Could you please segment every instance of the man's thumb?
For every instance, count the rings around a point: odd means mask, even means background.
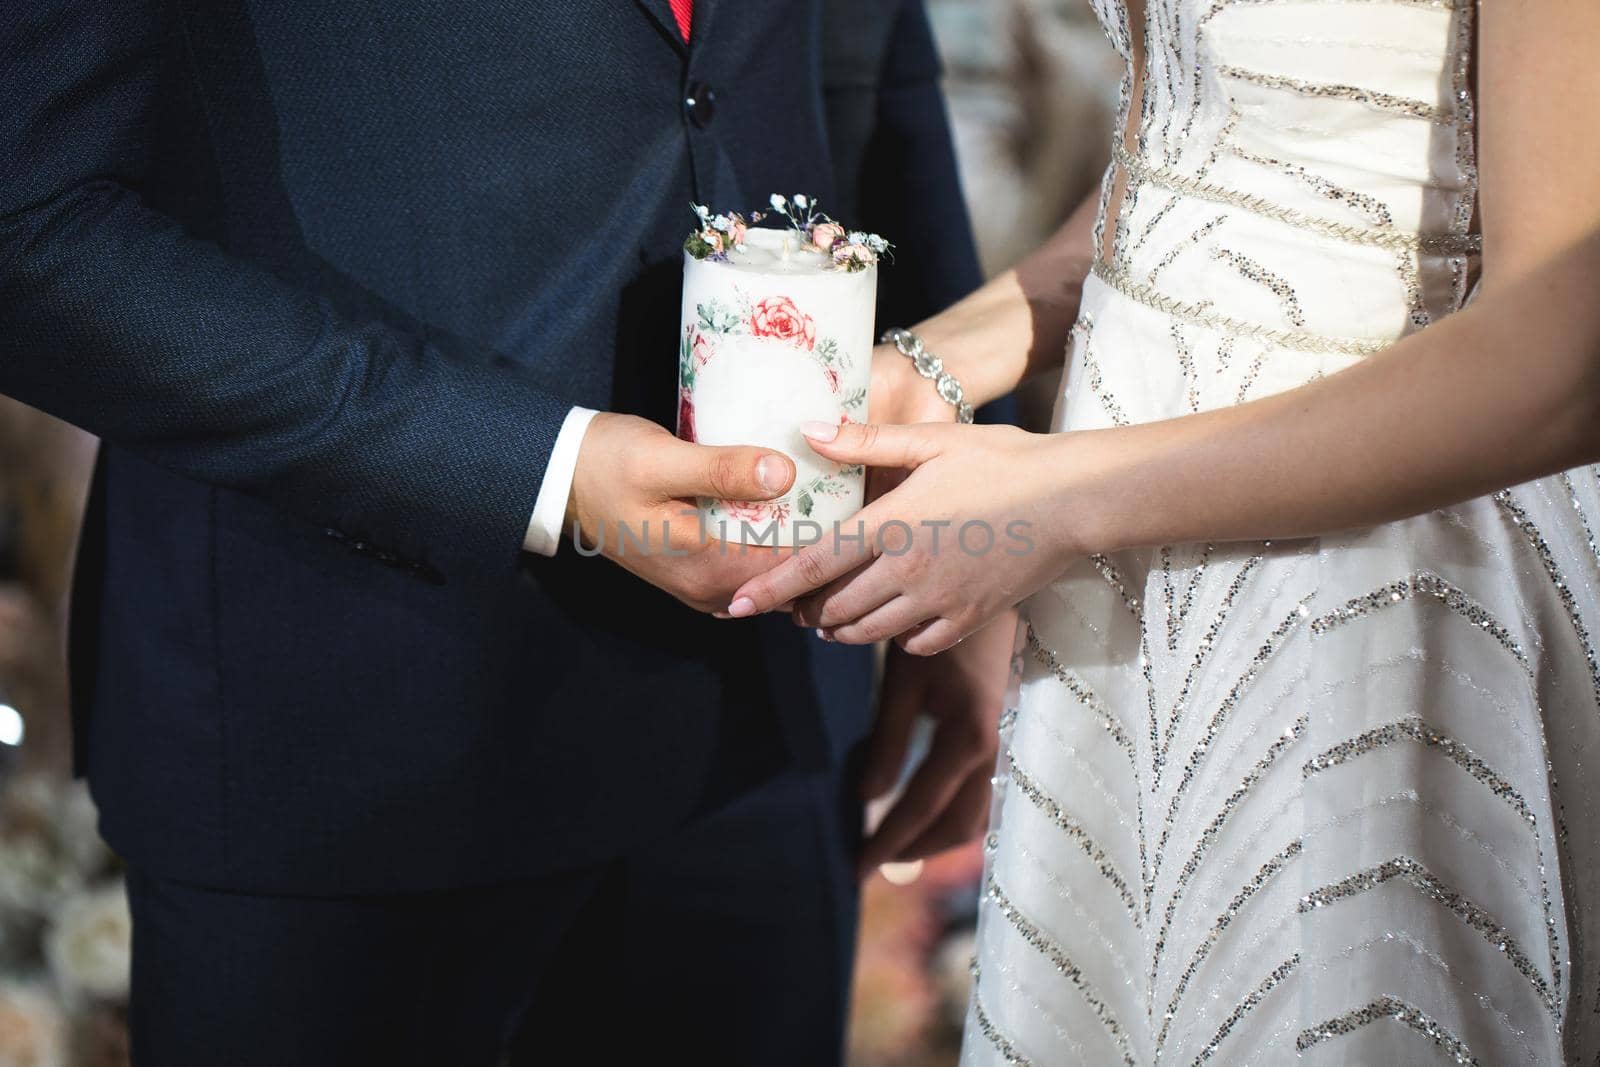
[[[709,446],[674,441],[661,458],[661,492],[670,497],[710,497],[728,500],[764,500],[780,496],[788,490],[795,478],[795,469],[791,459],[779,452],[751,446]]]

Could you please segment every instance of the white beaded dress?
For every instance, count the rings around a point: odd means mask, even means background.
[[[1583,468],[1398,523],[1316,539],[1250,544],[1179,544],[1091,559],[1028,601],[1020,683],[1005,714],[963,1064],[1593,1063],[1600,1054],[1600,778],[1600,552],[1600,478]],[[1109,247],[1086,284],[1055,422],[1059,430],[1124,425],[1235,404],[1334,373],[1462,306],[1475,270],[1471,0],[1147,0],[1142,92],[1129,75],[1100,219]],[[1095,2],[1113,47],[1134,55],[1121,0]],[[1128,188],[1115,222],[1105,218],[1119,170]],[[1136,149],[1124,151],[1119,134],[1138,105]]]

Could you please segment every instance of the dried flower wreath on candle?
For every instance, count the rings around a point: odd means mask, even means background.
[[[890,254],[892,245],[878,234],[849,230],[820,210],[814,198],[801,193],[788,197],[773,193],[769,201],[773,213],[785,219],[801,240],[801,246],[826,255],[835,269],[853,272],[864,270],[877,264],[881,256]],[[706,205],[692,205],[701,226],[685,240],[684,249],[693,259],[727,261],[729,253],[743,250],[748,229],[768,217],[768,212],[752,212],[747,220],[741,213],[712,214]]]

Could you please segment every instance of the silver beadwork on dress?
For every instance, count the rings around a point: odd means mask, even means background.
[[[1589,467],[1381,527],[1269,544],[1170,544],[1085,559],[1027,602],[1021,678],[1008,704],[979,919],[975,988],[963,1064],[1600,1063],[1600,493],[1600,469]],[[1097,262],[1086,282],[1053,428],[1067,431],[1130,425],[1246,402],[1335,374],[1460,309],[1476,270],[1472,0],[1148,0],[1140,36],[1119,0],[1091,0],[1114,49],[1129,62],[1096,229]],[[1131,70],[1136,35],[1145,42],[1142,72]]]

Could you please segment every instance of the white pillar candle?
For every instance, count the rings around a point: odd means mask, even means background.
[[[790,546],[832,537],[835,521],[845,533],[855,531],[848,521],[863,505],[865,475],[860,465],[840,466],[813,453],[799,429],[803,422],[866,422],[877,281],[875,264],[848,270],[832,255],[818,250],[801,230],[750,229],[744,233],[744,246],[702,259],[686,252],[679,371],[678,436],[709,445],[756,445],[780,450],[793,460],[798,474],[788,494],[770,501],[699,500],[701,520],[709,536],[729,541]]]

